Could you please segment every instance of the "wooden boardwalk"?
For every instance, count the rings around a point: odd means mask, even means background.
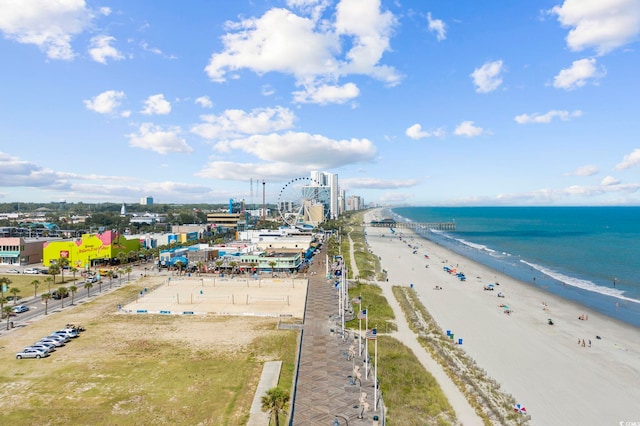
[[[358,358],[356,345],[356,358],[350,361],[343,355],[349,351],[349,346],[353,343],[357,344],[352,335],[345,340],[332,330],[338,331],[337,321],[338,311],[338,295],[331,282],[327,282],[325,268],[322,262],[326,253],[324,246],[322,251],[317,255],[310,269],[313,273],[310,278],[302,337],[299,368],[296,387],[292,399],[292,414],[289,425],[332,425],[334,420],[338,418],[340,426],[346,424],[344,419],[348,419],[348,424],[352,426],[371,426],[374,414],[382,418],[379,412],[373,413],[373,376],[369,374],[369,380],[363,380],[362,385],[352,385],[350,378],[354,365],[360,365],[364,376],[363,357]],[[361,392],[367,393],[367,401],[371,409],[363,415],[363,419],[358,419],[361,409],[359,401]]]

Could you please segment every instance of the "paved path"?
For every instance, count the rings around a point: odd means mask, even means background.
[[[362,386],[349,384],[354,365],[363,366],[363,358],[348,360],[342,355],[349,350],[354,338],[344,340],[331,330],[337,330],[338,297],[332,283],[327,281],[325,274],[325,266],[322,262],[326,255],[326,249],[323,245],[323,250],[317,255],[310,269],[309,282],[308,294],[302,338],[301,358],[296,393],[293,399],[293,411],[290,425],[331,425],[337,415],[346,418],[351,426],[372,425],[372,415],[381,415],[373,412],[373,381],[371,375],[368,381],[363,381]],[[364,414],[363,419],[358,419],[361,409],[359,402],[361,392],[366,393],[370,410]],[[342,418],[338,417],[341,425],[347,424]]]
[[[262,411],[262,396],[270,389],[277,386],[281,369],[282,361],[268,361],[270,362],[265,362],[259,383],[255,393],[251,407],[249,420],[246,426],[268,426],[270,421],[269,413]]]

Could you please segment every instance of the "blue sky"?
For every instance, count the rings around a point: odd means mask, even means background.
[[[368,203],[426,205],[563,205],[640,204],[640,91],[639,68],[640,0],[405,1],[401,0],[158,1],[0,0],[0,201],[136,202],[147,194],[160,203],[220,203],[232,198],[260,204],[264,180],[267,202],[274,202],[285,183],[315,170],[337,173],[347,196],[360,195]]]

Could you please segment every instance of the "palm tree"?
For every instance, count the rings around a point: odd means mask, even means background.
[[[20,293],[21,290],[20,289],[16,287],[12,287],[9,291],[12,293],[13,297],[14,304],[15,306],[18,299],[18,298],[17,294]]]
[[[127,273],[127,277],[128,276],[127,280],[130,281],[130,273],[132,272],[132,268],[131,266],[127,266],[124,271],[124,272]]]
[[[123,252],[119,252],[117,255],[117,257],[119,260],[121,265],[125,263],[126,263],[127,255],[127,254]]]
[[[4,292],[8,290],[9,286],[12,282],[9,278],[5,277],[0,277],[0,293],[3,297],[4,296]]]
[[[48,313],[48,301],[52,298],[51,293],[45,293],[41,295],[41,299],[44,301],[45,305],[45,315],[49,314]]]
[[[74,296],[78,289],[75,285],[71,285],[68,289],[71,294],[72,298],[71,303],[72,306],[74,303]]]
[[[60,268],[58,265],[54,264],[50,266],[47,273],[53,276],[53,282],[55,285],[55,276],[60,273]]]
[[[174,263],[174,267],[178,269],[178,275],[180,275],[182,271],[184,265],[182,261],[180,260],[179,260]]]
[[[3,295],[1,296],[0,297],[0,310],[4,309],[4,304],[8,302],[8,299]]]
[[[10,316],[12,310],[11,306],[4,306],[2,309],[3,314],[5,314],[7,318],[7,322],[6,329],[9,330]]]
[[[274,269],[276,265],[276,262],[274,261],[269,261],[268,263],[271,268],[272,275],[272,279],[274,276]]]
[[[223,264],[223,261],[222,260],[219,260],[215,261],[215,264],[218,270],[219,273],[220,271],[220,269]]]
[[[279,426],[279,413],[285,411],[289,401],[290,397],[288,392],[278,387],[274,387],[266,391],[265,395],[261,396],[261,410],[269,413],[270,419],[274,418],[275,425]]]
[[[89,299],[90,295],[90,290],[93,286],[94,285],[90,282],[86,282],[84,285],[84,288],[87,289],[87,296]]]
[[[50,294],[51,290],[51,284],[53,280],[51,277],[48,277],[43,280],[48,284],[48,291]]]
[[[64,270],[69,264],[69,259],[67,258],[62,257],[58,259],[56,264],[58,265],[61,275],[62,283],[64,283]]]
[[[123,271],[122,269],[118,269],[117,272],[118,273],[119,285],[121,285],[122,281],[122,277]]]
[[[237,262],[235,261],[231,261],[229,264],[229,265],[231,268],[231,274],[234,274],[236,272]]]
[[[39,280],[36,279],[31,281],[31,285],[35,286],[34,287],[34,298],[37,297],[37,288],[38,288],[40,284]]]
[[[107,277],[109,278],[110,288],[112,288],[112,283],[114,272],[111,270],[109,270],[106,274]]]
[[[79,271],[78,268],[74,267],[71,267],[70,270],[72,272],[73,276],[73,280],[75,283],[76,279],[76,273]]]
[[[61,308],[64,308],[64,298],[68,296],[69,293],[67,288],[63,286],[62,286],[58,288],[57,293],[60,297],[61,301]]]

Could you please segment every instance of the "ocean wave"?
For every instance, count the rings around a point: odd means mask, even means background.
[[[472,242],[461,238],[457,238],[454,236],[442,230],[430,229],[430,233],[431,232],[440,236],[456,242],[479,251],[483,251],[495,257],[506,256],[506,253],[500,253],[493,249],[485,245]]]
[[[618,289],[601,286],[596,284],[591,281],[568,276],[553,270],[524,260],[519,261],[562,283],[584,290],[636,303],[640,303],[640,300],[639,300],[624,296],[624,291]]]

